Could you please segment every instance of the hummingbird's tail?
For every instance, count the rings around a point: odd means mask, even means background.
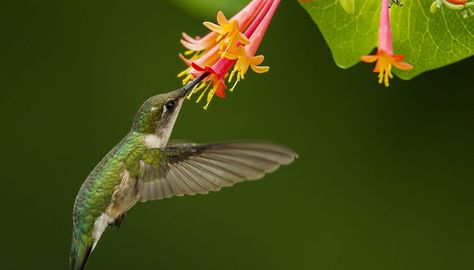
[[[85,267],[88,259],[93,247],[92,237],[86,235],[81,232],[73,232],[73,236],[72,240],[70,258],[70,265],[69,270],[83,270]]]

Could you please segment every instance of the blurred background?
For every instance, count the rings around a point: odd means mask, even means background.
[[[372,269],[474,269],[474,195],[474,125],[472,74],[473,58],[422,75],[410,81],[392,80],[390,89],[379,86],[371,65],[361,64],[345,71],[337,67],[318,29],[296,1],[283,1],[259,50],[272,70],[260,77],[251,72],[225,100],[215,99],[207,111],[193,102],[186,102],[172,137],[202,142],[238,139],[256,139],[277,142],[294,148],[301,156],[298,160],[259,181],[240,184],[206,196],[191,196],[139,204],[129,212],[119,231],[107,230],[88,263],[88,269]],[[84,179],[105,154],[129,131],[137,108],[150,96],[181,87],[175,75],[185,67],[176,55],[183,50],[179,43],[181,31],[197,36],[206,33],[201,21],[215,19],[216,8],[194,9],[185,2],[161,1],[6,1],[0,1],[0,50],[1,180],[0,185],[2,212],[0,227],[1,269],[67,269],[72,225],[71,212],[75,196]]]

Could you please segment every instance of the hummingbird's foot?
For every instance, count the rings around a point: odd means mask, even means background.
[[[109,225],[113,227],[117,230],[119,229],[126,215],[125,213],[123,214],[116,219],[111,223]]]

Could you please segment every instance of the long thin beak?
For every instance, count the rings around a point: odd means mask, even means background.
[[[205,72],[197,78],[192,81],[186,85],[181,89],[181,94],[180,92],[179,98],[184,97],[199,83],[210,74],[209,72]]]

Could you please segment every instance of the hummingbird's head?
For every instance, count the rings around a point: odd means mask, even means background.
[[[179,89],[174,91],[154,96],[145,101],[139,109],[137,113],[133,124],[132,131],[148,134],[155,134],[166,141],[168,140],[182,105],[184,98],[188,92],[183,89]]]

